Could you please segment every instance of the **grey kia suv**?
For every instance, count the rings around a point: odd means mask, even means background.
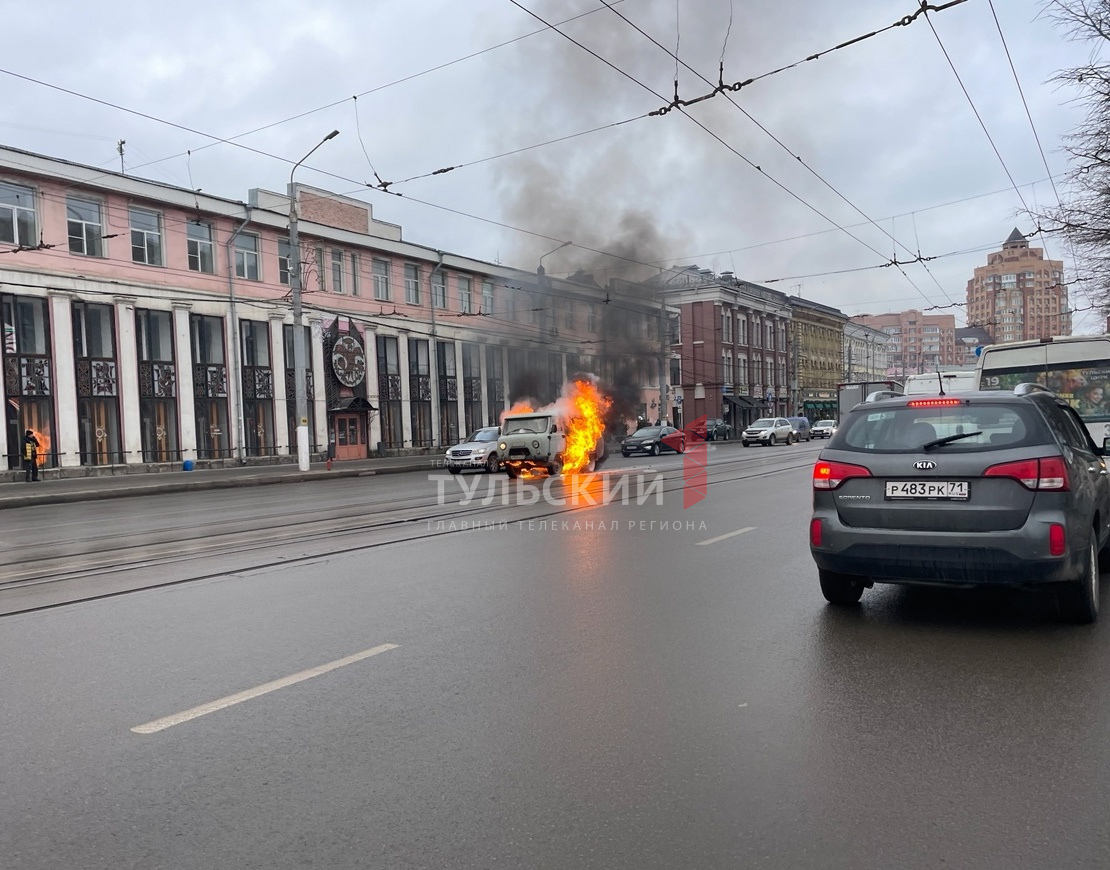
[[[843,420],[814,465],[810,547],[825,598],[835,604],[854,604],[873,583],[925,584],[951,586],[1054,586],[1063,617],[1075,622],[1094,622],[1099,609],[1099,554],[1107,544],[1110,519],[1110,479],[1107,474],[1107,445],[1095,445],[1078,415],[1068,404],[1039,385],[1020,385],[1014,392],[968,393],[936,397],[903,396],[857,406]]]

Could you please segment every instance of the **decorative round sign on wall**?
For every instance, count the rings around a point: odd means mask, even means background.
[[[348,387],[355,387],[364,380],[366,369],[366,363],[364,350],[360,342],[352,336],[348,335],[339,338],[334,345],[332,353],[332,363],[334,372],[339,382]]]

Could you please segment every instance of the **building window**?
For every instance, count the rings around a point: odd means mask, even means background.
[[[230,456],[230,437],[227,372],[224,349],[224,320],[219,317],[192,314],[190,318],[190,334],[193,362],[194,406],[198,459],[209,459]]]
[[[110,305],[76,302],[72,305],[78,424],[79,460],[81,465],[122,464],[119,416],[119,373],[115,359],[114,336],[114,307]]]
[[[79,359],[109,360],[114,358],[114,337],[113,310],[111,306],[86,303],[74,303],[73,309],[74,321],[74,341],[75,357]]]
[[[394,448],[403,446],[403,436],[401,375],[397,337],[379,337],[375,340],[378,365],[381,436],[384,446]]]
[[[315,261],[319,291],[326,292],[326,275],[325,271],[324,246],[317,246],[315,249]]]
[[[447,307],[446,296],[446,275],[441,271],[434,271],[431,276],[431,290],[434,308],[444,309]]]
[[[210,274],[214,272],[214,250],[211,225],[197,221],[188,221],[187,226],[187,241],[188,263],[190,270]]]
[[[177,395],[172,312],[136,309],[135,321],[139,363],[139,400],[142,456],[144,462],[168,462],[180,458],[178,428]]]
[[[571,330],[575,328],[574,300],[567,300],[565,304],[564,319],[564,325],[566,329]]]
[[[418,305],[421,303],[419,266],[405,263],[404,268],[405,302],[409,304]]]
[[[163,266],[161,219],[160,214],[142,209],[131,207],[129,211],[131,234],[132,258],[134,262],[150,265]]]
[[[103,229],[100,203],[73,197],[67,197],[67,224],[69,249],[71,253],[94,257],[103,257]]]
[[[459,296],[459,313],[468,314],[472,313],[472,278],[465,276],[458,276]]]
[[[389,274],[390,268],[388,261],[375,258],[372,262],[374,290],[374,299],[381,301],[390,301],[391,296],[390,289],[390,278]]]
[[[587,316],[587,331],[591,333],[597,333],[597,323],[596,306],[592,303],[588,305]]]
[[[722,316],[722,340],[726,343],[732,343],[732,318],[731,313],[724,313]]]
[[[331,266],[332,290],[336,293],[341,294],[344,292],[343,281],[343,273],[344,259],[343,252],[336,249],[332,249],[331,254]]]
[[[360,286],[359,279],[360,263],[358,253],[351,253],[350,257],[351,275],[351,292],[353,296],[360,296]]]
[[[259,255],[258,251],[259,243],[258,236],[251,234],[240,234],[235,241],[235,272],[238,277],[253,280],[259,280]]]
[[[489,281],[482,281],[482,311],[487,315],[492,315],[494,305],[493,282]],[[567,323],[568,328],[572,327],[572,323]],[[571,313],[570,318],[574,317]]]
[[[0,241],[19,246],[29,247],[37,244],[36,220],[34,196],[34,192],[32,188],[0,182]]]
[[[284,285],[290,285],[290,270],[291,248],[290,239],[278,239],[278,266],[279,282]]]

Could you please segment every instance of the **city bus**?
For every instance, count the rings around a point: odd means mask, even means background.
[[[978,384],[980,390],[1011,390],[1019,383],[1036,382],[1045,386],[1070,403],[1083,419],[1096,445],[1102,445],[1105,438],[1110,437],[1110,334],[1060,337],[984,346],[977,364]]]

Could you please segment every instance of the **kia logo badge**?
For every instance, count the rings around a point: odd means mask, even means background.
[[[920,470],[928,470],[935,469],[937,465],[936,461],[928,460],[923,460],[917,461],[913,464],[913,468]]]

